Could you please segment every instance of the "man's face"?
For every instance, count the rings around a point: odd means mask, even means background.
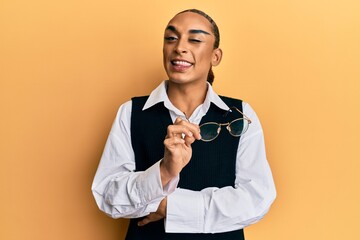
[[[186,12],[177,15],[170,21],[165,31],[163,50],[163,59],[164,67],[170,80],[177,83],[187,83],[197,81],[206,81],[209,70],[212,65],[217,65],[220,61],[221,57],[217,56],[219,49],[214,49],[214,45],[215,39],[210,22],[206,18],[196,13]]]

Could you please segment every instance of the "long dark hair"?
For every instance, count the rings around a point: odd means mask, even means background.
[[[188,9],[178,13],[177,15],[183,13],[187,12],[191,12],[196,13],[206,18],[210,23],[212,27],[212,31],[215,37],[214,48],[215,49],[219,47],[220,41],[220,33],[217,25],[213,19],[208,15],[204,12],[200,10],[196,9]],[[207,81],[212,85],[214,78],[215,77],[211,66],[208,74]]]

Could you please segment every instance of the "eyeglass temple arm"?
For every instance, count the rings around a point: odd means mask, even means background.
[[[235,109],[237,111],[241,114],[243,115],[244,119],[248,120],[250,125],[251,121],[252,122],[250,118],[249,118],[242,112],[237,108],[233,106],[234,107],[230,107],[229,111],[231,109]]]

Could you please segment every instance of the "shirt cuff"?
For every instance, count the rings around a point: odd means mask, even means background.
[[[179,181],[179,176],[171,180],[168,184],[163,187],[162,185],[160,173],[160,160],[152,166],[143,172],[139,177],[137,184],[137,188],[139,192],[139,195],[141,199],[141,202],[148,203],[147,207],[146,212],[155,212],[157,209],[159,204],[163,198],[174,192],[176,188]]]
[[[167,197],[167,215],[165,221],[165,231],[169,233],[199,233],[203,232],[204,222],[204,200],[201,192],[199,192],[183,189],[177,188],[172,194]]]

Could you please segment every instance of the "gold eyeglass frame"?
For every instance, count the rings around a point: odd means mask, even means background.
[[[237,108],[235,107],[230,107],[227,113],[225,114],[228,114],[228,112],[232,112],[231,109],[234,109],[240,113],[244,117],[235,119],[232,121],[227,123],[223,123],[211,122],[204,123],[199,126],[201,130],[201,128],[202,126],[210,124],[214,124],[218,125],[217,134],[215,137],[209,140],[205,140],[201,138],[201,140],[205,142],[209,142],[215,140],[219,135],[223,126],[226,126],[226,128],[230,134],[231,135],[235,137],[239,137],[247,131],[249,126],[252,122],[250,118],[249,118],[242,112]],[[248,124],[245,130],[244,129],[240,135],[235,135],[231,133],[230,125],[234,122],[236,121],[243,120],[241,119],[248,121]]]

